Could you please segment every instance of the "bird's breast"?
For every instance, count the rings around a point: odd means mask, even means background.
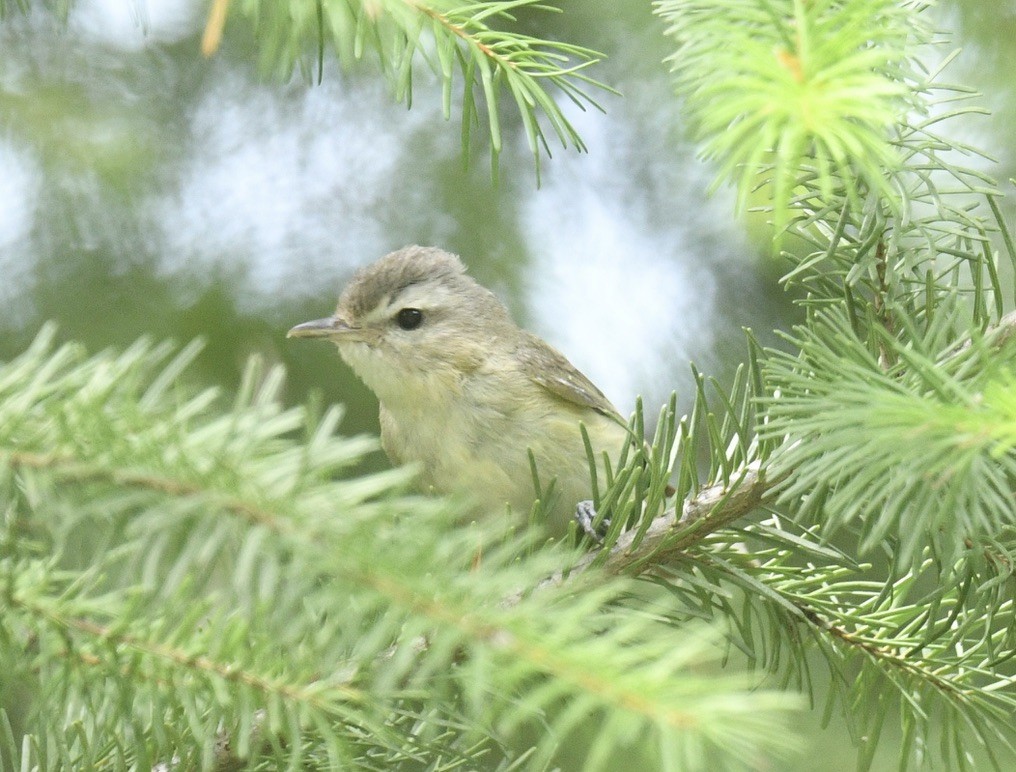
[[[382,445],[394,463],[415,463],[421,469],[419,480],[422,487],[441,493],[463,492],[486,512],[503,513],[507,503],[517,515],[526,516],[535,498],[529,455],[531,449],[544,486],[553,478],[560,495],[560,519],[566,519],[578,501],[590,497],[589,468],[579,425],[585,423],[595,448],[615,456],[627,438],[623,429],[598,412],[566,404],[529,382],[512,384],[478,377],[449,389],[435,390],[426,400],[381,404]]]

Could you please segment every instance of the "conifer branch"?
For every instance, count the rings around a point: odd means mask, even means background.
[[[43,454],[25,451],[0,452],[0,462],[4,462],[13,469],[28,468],[53,472],[63,480],[81,483],[92,481],[104,481],[128,488],[137,488],[177,498],[197,496],[214,502],[225,510],[242,517],[251,523],[268,526],[275,530],[281,530],[288,525],[277,513],[238,498],[221,493],[188,481],[96,463],[83,463],[81,459],[69,455]]]
[[[57,605],[8,593],[3,598],[10,609],[38,617],[58,630],[82,635],[89,643],[66,648],[62,655],[78,658],[89,666],[114,667],[121,675],[134,679],[146,679],[146,673],[136,667],[108,663],[93,650],[115,651],[114,660],[130,659],[132,654],[163,661],[179,671],[190,671],[202,677],[208,676],[254,688],[268,697],[273,696],[329,713],[336,701],[362,704],[368,696],[362,691],[348,684],[332,682],[327,685],[320,681],[309,684],[295,683],[290,679],[255,672],[238,664],[235,660],[224,661],[168,644],[164,641],[150,640],[125,632],[121,626],[103,625],[85,617],[66,614]],[[154,676],[154,682],[168,685],[160,677]]]
[[[1016,320],[992,250],[994,233],[1016,261],[991,178],[955,163],[956,152],[978,152],[940,132],[939,122],[980,108],[936,109],[970,90],[939,86],[918,60],[919,46],[932,37],[914,5],[887,0],[727,2],[723,0],[659,0],[675,47],[672,65],[707,154],[737,183],[740,205],[760,195],[809,253],[793,256],[784,284],[798,286],[806,314],[778,351],[754,344],[729,386],[695,373],[694,407],[679,421],[672,400],[648,446],[629,449],[594,496],[605,530],[603,547],[580,557],[485,527],[456,528],[446,503],[404,496],[405,471],[350,479],[341,474],[375,443],[335,436],[337,410],[311,426],[307,412],[278,405],[281,371],[249,371],[232,408],[217,406],[215,394],[179,394],[174,385],[193,353],[140,342],[123,353],[87,358],[77,346],[52,349],[49,329],[20,357],[0,369],[0,667],[31,686],[35,707],[19,737],[0,715],[0,749],[27,767],[141,767],[172,758],[181,769],[239,760],[278,766],[468,766],[554,763],[562,739],[595,724],[580,748],[588,767],[604,767],[635,735],[677,770],[746,764],[793,751],[794,688],[813,689],[809,661],[827,663],[843,720],[858,729],[859,764],[865,767],[892,706],[900,716],[899,766],[926,756],[936,731],[947,765],[981,751],[991,760],[1012,739],[1016,540],[1016,378],[1011,357]],[[582,145],[551,94],[586,105],[593,51],[511,32],[513,8],[540,6],[533,0],[467,4],[400,0],[302,5],[253,0],[240,10],[258,20],[264,66],[286,76],[313,46],[321,59],[327,36],[344,65],[374,51],[398,98],[410,102],[414,73],[422,61],[436,72],[447,117],[454,82],[463,85],[463,147],[483,103],[495,159],[501,147],[502,99],[513,99],[537,159],[547,126],[564,144]],[[752,677],[700,671],[718,653],[720,637],[781,684],[767,691]],[[520,728],[538,741],[530,757],[513,754],[509,739]],[[671,483],[681,508],[658,516]],[[984,198],[995,218],[982,218],[973,204]],[[224,20],[218,16],[207,37],[212,46]],[[645,436],[640,404],[632,432]]]
[[[531,587],[555,568],[560,554],[504,537],[498,527],[450,528],[453,514],[443,502],[397,496],[405,472],[348,480],[330,475],[374,444],[333,436],[336,413],[325,414],[321,426],[302,426],[307,412],[281,409],[276,400],[279,371],[248,372],[234,408],[222,414],[208,398],[191,398],[167,387],[193,352],[173,360],[167,348],[140,344],[121,354],[85,358],[77,346],[50,351],[51,328],[22,356],[0,368],[0,493],[11,516],[0,523],[0,592],[7,592],[0,657],[36,687],[41,713],[26,737],[37,747],[58,747],[68,766],[90,768],[119,756],[138,766],[208,767],[223,760],[282,753],[298,766],[317,754],[332,768],[366,753],[383,767],[405,757],[473,760],[475,733],[538,722],[546,729],[535,751],[546,762],[573,727],[574,713],[556,711],[561,701],[583,705],[587,721],[601,715],[607,721],[589,752],[593,758],[621,744],[621,727],[632,727],[682,758],[699,758],[705,746],[733,758],[760,748],[781,756],[795,745],[792,731],[772,732],[798,705],[792,694],[755,689],[743,676],[697,676],[692,666],[715,654],[715,632],[690,633],[676,647],[653,617],[623,606],[628,587],[620,576],[529,595],[510,607],[499,602],[510,588]],[[83,575],[52,568],[68,546],[91,567]],[[73,745],[64,743],[68,720],[80,726]],[[19,754],[21,743],[0,733],[7,752]],[[96,536],[81,545],[66,537],[84,530]],[[443,725],[452,737],[432,736]],[[109,736],[128,739],[104,746]]]
[[[391,84],[396,99],[412,105],[414,77],[419,77],[420,64],[428,67],[441,84],[442,106],[446,120],[452,115],[452,88],[458,80],[462,86],[462,150],[468,157],[475,120],[485,111],[494,173],[503,143],[503,102],[509,98],[518,111],[539,176],[541,155],[550,152],[546,134],[552,133],[563,146],[584,150],[582,139],[555,99],[554,92],[583,109],[599,106],[589,91],[617,92],[586,74],[603,56],[589,48],[515,31],[515,13],[521,10],[561,12],[539,0],[489,0],[481,3],[456,0],[380,0],[318,4],[316,14],[290,11],[291,2],[256,0],[234,5],[234,12],[249,17],[256,25],[263,66],[287,79],[309,50],[316,51],[318,78],[322,78],[325,42],[329,39],[340,62],[348,67],[371,51],[377,55],[380,68]],[[221,37],[227,5],[219,2],[210,8],[205,40],[205,55],[213,53]],[[483,105],[478,107],[476,92],[482,95]]]
[[[768,478],[760,460],[756,460],[744,467],[731,484],[720,483],[704,488],[683,503],[680,517],[674,509],[656,517],[644,531],[630,530],[623,533],[609,549],[605,561],[598,552],[587,552],[566,569],[558,572],[541,582],[540,588],[562,585],[596,565],[608,574],[636,575],[652,570],[654,566],[668,563],[678,554],[692,549],[708,536],[744,517],[759,507],[767,496],[784,478]]]

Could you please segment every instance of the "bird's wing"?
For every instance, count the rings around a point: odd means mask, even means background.
[[[597,387],[559,352],[534,335],[527,333],[517,353],[525,373],[536,383],[558,397],[578,406],[590,408],[616,421],[623,427],[626,423],[617,410]],[[636,445],[640,440],[648,455],[649,445],[645,439],[636,439],[632,434],[631,440]],[[666,497],[674,496],[675,489],[667,484]]]
[[[530,379],[556,396],[577,406],[590,408],[607,416],[623,422],[618,411],[595,385],[572,365],[562,354],[535,336],[527,333],[520,345],[517,355],[524,371]]]

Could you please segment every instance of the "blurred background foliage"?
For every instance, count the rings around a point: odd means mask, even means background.
[[[376,431],[375,401],[326,346],[286,346],[283,335],[291,324],[328,313],[344,280],[354,268],[406,243],[437,244],[461,254],[479,280],[497,290],[521,321],[567,353],[627,413],[639,393],[651,407],[677,388],[680,412],[692,396],[689,361],[724,381],[743,358],[742,326],[767,333],[790,325],[799,314],[776,281],[783,269],[769,258],[771,233],[762,214],[732,220],[733,194],[725,189],[706,194],[716,171],[697,159],[664,59],[673,49],[648,3],[562,2],[563,14],[523,13],[520,24],[539,36],[577,42],[607,55],[589,73],[624,95],[595,94],[605,112],[565,105],[565,113],[585,142],[587,154],[551,144],[538,187],[524,121],[510,110],[503,115],[499,183],[491,184],[488,141],[478,132],[464,160],[457,118],[446,122],[437,79],[417,78],[412,110],[407,112],[368,65],[342,70],[326,56],[321,80],[310,70],[285,82],[258,68],[254,30],[240,18],[229,23],[217,55],[206,60],[199,51],[207,4],[193,0],[86,0],[16,13],[10,7],[0,30],[0,360],[23,350],[46,319],[56,320],[61,338],[82,341],[92,350],[125,346],[140,336],[208,341],[190,375],[235,390],[250,353],[287,366],[286,402],[303,402],[311,391],[348,406],[343,432]],[[952,135],[986,149],[999,161],[989,172],[1002,181],[1016,175],[1011,135],[1016,99],[1009,64],[1016,52],[1016,8],[965,0],[936,7],[935,24],[954,33],[940,46],[942,57],[963,46],[944,79],[981,88],[994,114],[952,125]],[[852,740],[816,729],[813,741],[826,769],[853,769]],[[885,743],[880,761],[894,767],[891,743]]]

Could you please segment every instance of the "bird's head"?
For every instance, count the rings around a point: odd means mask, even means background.
[[[331,339],[343,357],[379,398],[394,397],[417,382],[460,378],[474,369],[500,346],[510,345],[518,330],[500,300],[470,277],[458,257],[436,248],[410,246],[391,253],[356,272],[342,293],[334,316],[294,326],[287,337]]]

